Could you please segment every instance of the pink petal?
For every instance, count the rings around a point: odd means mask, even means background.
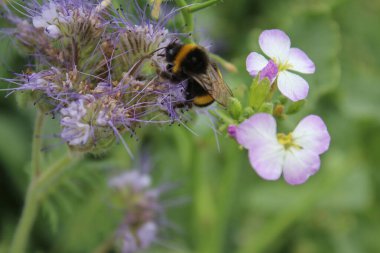
[[[266,30],[262,32],[259,38],[259,43],[261,48],[266,55],[275,60],[276,60],[277,64],[286,62],[288,58],[291,42],[290,43],[290,39],[283,31],[276,29],[272,29],[274,30]]]
[[[288,64],[292,65],[290,69],[298,72],[307,74],[311,74],[315,72],[315,66],[312,60],[301,50],[297,48],[291,48],[290,51],[288,60]]]
[[[260,71],[260,80],[265,79],[263,78],[267,78],[269,79],[272,84],[277,76],[278,72],[278,68],[276,64],[275,64],[273,60],[270,60],[266,66]]]
[[[285,151],[285,155],[283,168],[284,178],[286,182],[293,185],[305,183],[309,177],[314,174],[318,171],[320,166],[320,162],[319,155],[315,153],[308,150],[302,149],[291,148],[290,150]]]
[[[278,79],[278,87],[280,91],[283,95],[287,97],[291,100],[295,102],[306,98],[308,94],[309,86],[307,82],[301,77],[300,76],[293,73],[286,71],[284,71],[279,74]]]
[[[329,147],[330,141],[330,136],[326,126],[322,119],[318,116],[314,115],[309,115],[299,122],[299,123],[295,129],[292,134],[294,142],[301,146],[303,148],[311,151],[317,154],[321,154],[327,151]]]
[[[282,170],[282,164],[284,157],[284,151],[283,147],[278,143],[270,142],[266,142],[255,148],[249,150],[249,159],[252,166],[259,176],[267,180],[277,180],[281,176]]]
[[[272,143],[277,143],[276,132],[276,122],[272,115],[263,113],[259,113],[254,115],[239,125],[236,130],[236,138],[239,144],[243,146],[248,149],[250,149],[264,144],[269,142]]]
[[[229,135],[229,136],[236,139],[236,135],[237,127],[236,125],[230,125],[229,127],[228,125],[227,131]]]
[[[246,68],[250,75],[252,76],[256,76],[258,73],[260,71],[267,65],[268,61],[264,56],[255,52],[251,52],[248,56],[246,60]]]

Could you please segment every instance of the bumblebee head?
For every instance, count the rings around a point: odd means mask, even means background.
[[[175,59],[182,46],[182,45],[175,41],[173,42],[172,42],[166,47],[165,54],[167,62],[174,62]]]

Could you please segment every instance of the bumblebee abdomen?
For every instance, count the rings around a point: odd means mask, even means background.
[[[192,79],[188,79],[188,84],[186,90],[186,99],[191,100],[193,104],[199,107],[204,107],[209,105],[213,103],[214,102],[214,98],[202,87],[201,87],[199,83]]]
[[[203,95],[194,97],[193,102],[193,104],[199,107],[204,107],[210,105],[215,101],[212,97],[211,95],[207,94],[205,95]]]

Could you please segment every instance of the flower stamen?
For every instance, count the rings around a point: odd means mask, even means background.
[[[293,147],[299,150],[303,148],[302,147],[294,142],[293,138],[291,133],[287,134],[287,135],[283,133],[278,133],[277,135],[277,139],[280,144],[283,145],[286,150],[291,149],[289,148]]]

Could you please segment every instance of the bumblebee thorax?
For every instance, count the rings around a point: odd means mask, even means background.
[[[172,72],[176,74],[184,73],[189,74],[199,74],[206,73],[209,61],[207,54],[203,48],[195,44],[186,44],[182,45],[177,43],[172,43],[167,47],[166,51],[166,55],[167,61],[173,64]]]

